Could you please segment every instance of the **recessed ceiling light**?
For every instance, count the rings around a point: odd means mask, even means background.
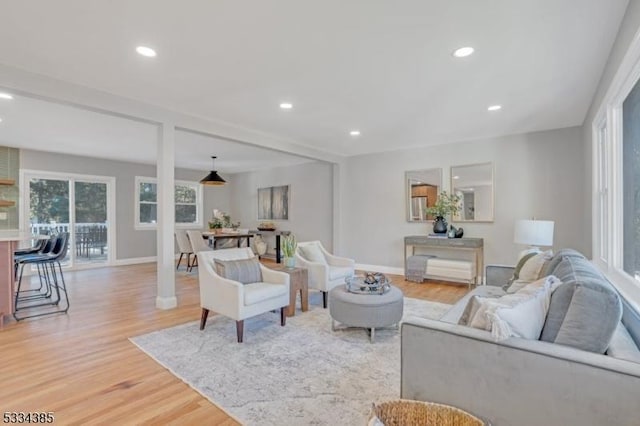
[[[500,105],[492,105],[492,106],[487,107],[488,111],[497,111],[502,109],[502,106]]]
[[[455,180],[459,179],[459,176],[455,175],[457,176],[453,176],[453,179],[457,179]]]
[[[4,99],[9,100],[13,99],[13,96],[11,94],[7,93],[0,93],[0,99]]]
[[[293,105],[291,103],[285,102],[280,104],[280,108],[283,109],[288,110],[293,108]]]
[[[137,47],[136,48],[136,52],[141,55],[147,57],[156,57],[157,55],[156,51],[153,49],[149,47],[145,46],[139,46]]]
[[[472,47],[462,47],[457,49],[453,52],[453,56],[459,58],[465,57],[469,56],[474,53],[474,48]]]
[[[352,130],[351,132],[350,130],[350,135],[353,136],[360,136],[361,134],[362,133],[358,130]]]

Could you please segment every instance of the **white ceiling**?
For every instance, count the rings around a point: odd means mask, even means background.
[[[0,117],[4,118],[0,126],[0,145],[78,155],[149,164],[156,164],[156,144],[158,128],[154,125],[21,96],[17,96],[12,100],[8,101],[0,99]],[[177,167],[201,170],[210,170],[212,165],[211,155],[219,156],[215,164],[218,171],[229,173],[244,172],[268,168],[289,166],[310,161],[309,159],[248,145],[184,131],[176,131],[175,160]]]
[[[332,153],[350,155],[577,125],[582,124],[627,4],[627,0],[406,0],[398,1],[376,0],[264,0],[247,3],[233,0],[190,0],[161,2],[152,0],[88,2],[81,0],[1,0],[0,63],[202,117],[216,119],[277,136]],[[463,60],[452,58],[451,51],[466,44],[475,47],[477,53]],[[152,59],[140,57],[133,49],[141,43],[156,48],[159,57]],[[294,103],[292,111],[281,111],[277,105],[284,100]],[[502,111],[487,113],[490,104],[503,104]],[[357,139],[347,135],[355,127],[363,132]]]

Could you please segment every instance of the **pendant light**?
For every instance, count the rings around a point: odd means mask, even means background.
[[[227,182],[223,178],[218,175],[217,171],[213,170],[215,167],[215,162],[216,156],[212,156],[212,163],[213,167],[210,173],[199,182],[204,185],[219,186],[223,185]]]

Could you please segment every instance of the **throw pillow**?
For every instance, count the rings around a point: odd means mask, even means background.
[[[545,264],[553,255],[552,251],[550,250],[545,252],[540,252],[532,255],[530,254],[523,257],[524,261],[519,270],[516,279],[512,281],[511,285],[505,290],[508,293],[515,293],[526,285],[539,279],[541,270]]]
[[[300,247],[305,258],[307,260],[311,262],[327,265],[327,261],[322,251],[319,246],[315,244],[311,244],[306,246]]]
[[[507,284],[503,286],[503,290],[507,291],[513,283],[519,279],[520,272],[522,268],[527,261],[534,256],[539,253],[539,249],[538,251],[529,251],[524,253],[519,259],[514,269],[513,275]]]
[[[489,322],[493,338],[497,340],[503,340],[513,336],[533,340],[539,340],[549,307],[552,292],[563,283],[553,275],[527,285],[514,294],[505,296],[503,298],[512,298],[513,303],[509,305],[504,304],[495,308],[487,311],[486,315]]]
[[[262,281],[262,275],[259,260],[255,257],[252,258],[239,260],[228,260],[226,261],[214,259],[216,271],[221,277],[245,284],[260,282]]]

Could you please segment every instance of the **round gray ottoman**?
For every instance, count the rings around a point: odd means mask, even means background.
[[[374,294],[357,294],[349,292],[344,284],[332,289],[329,293],[329,306],[332,319],[332,330],[336,331],[335,321],[350,327],[360,327],[370,329],[370,338],[372,343],[375,338],[375,329],[399,324],[403,314],[403,292],[393,285],[388,292],[382,295]]]

